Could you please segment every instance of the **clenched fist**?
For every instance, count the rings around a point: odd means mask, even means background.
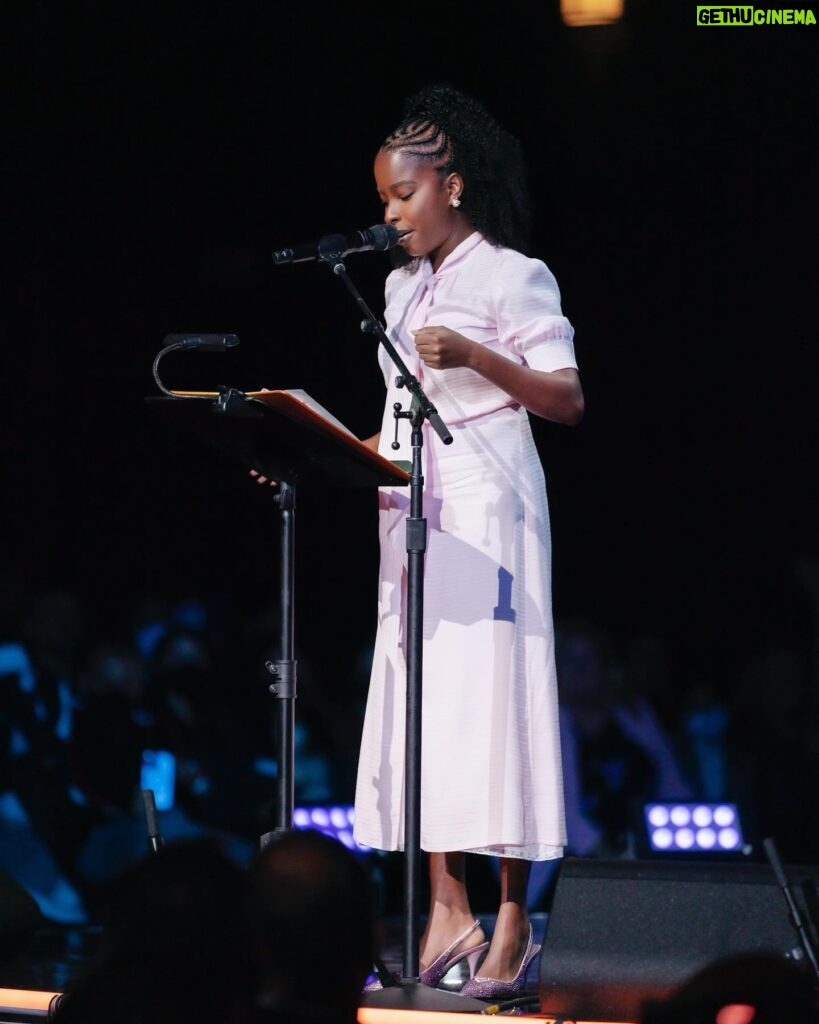
[[[457,332],[442,326],[427,326],[413,332],[416,349],[425,366],[435,369],[447,369],[469,365],[471,354],[476,344]]]

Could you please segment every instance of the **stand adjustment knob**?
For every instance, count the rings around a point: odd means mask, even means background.
[[[269,685],[269,692],[275,697],[282,699],[296,698],[296,660],[282,660],[278,661],[268,660],[264,666],[274,678],[274,682]]]

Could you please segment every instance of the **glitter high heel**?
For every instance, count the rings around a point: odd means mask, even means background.
[[[453,954],[456,947],[480,927],[480,922],[476,920],[460,935],[426,968],[420,972],[420,982],[429,987],[436,987],[452,967],[464,960],[468,963],[470,980],[474,977],[480,958],[489,949],[489,942],[484,942]]]
[[[461,991],[461,995],[473,998],[489,1000],[512,998],[523,990],[527,971],[529,966],[541,950],[541,945],[533,943],[533,931],[530,923],[528,943],[519,969],[515,977],[509,981],[486,977],[475,976],[465,983]]]

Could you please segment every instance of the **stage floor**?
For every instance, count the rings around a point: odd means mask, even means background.
[[[60,993],[89,966],[102,947],[103,931],[98,927],[64,927],[52,925],[42,929],[25,952],[0,964],[0,989],[41,993]],[[389,970],[400,971],[403,960],[403,921],[399,918],[385,918],[380,922],[385,939],[381,951],[381,957]],[[547,920],[547,914],[537,913],[531,916],[536,942],[542,942]],[[361,1012],[370,1024],[385,1011],[385,1019],[395,1019],[395,1015],[404,1016],[400,1011],[386,1011],[371,1009]],[[27,1019],[9,1014],[8,1009],[15,1000],[5,993],[5,1007],[0,1002],[0,1024],[13,1019]],[[538,972],[536,962],[529,970],[527,993],[537,994]],[[489,936],[495,924],[494,916],[481,914],[480,919]],[[453,977],[445,979],[444,986],[456,991],[463,979]],[[538,1013],[534,1004],[526,1009],[527,1014]],[[42,1014],[35,1014],[30,1019],[42,1018]],[[451,1018],[453,1014],[445,1013],[444,1017]]]

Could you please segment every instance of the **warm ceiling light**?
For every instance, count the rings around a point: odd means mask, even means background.
[[[560,0],[561,14],[564,23],[569,26],[579,26],[609,24],[614,22],[621,18],[623,14],[624,0]]]

